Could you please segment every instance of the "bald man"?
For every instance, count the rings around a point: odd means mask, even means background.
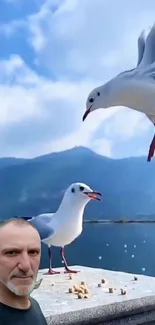
[[[37,301],[29,296],[34,288],[40,262],[41,250],[41,245],[39,233],[37,231],[30,223],[22,219],[13,218],[15,219],[10,219],[0,224],[0,324],[5,325],[28,325],[32,324],[41,325],[48,325]]]

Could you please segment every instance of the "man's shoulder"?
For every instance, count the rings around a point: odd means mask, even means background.
[[[35,309],[39,311],[40,309],[40,313],[42,313],[43,314],[40,306],[37,300],[34,298],[30,296],[29,298],[30,300],[31,306],[34,310]]]
[[[31,297],[29,297],[31,303],[30,308],[26,309],[18,309],[2,304],[0,304],[0,324],[13,325],[21,325],[21,319],[23,325],[29,325],[35,323],[39,325],[47,325],[47,322],[45,317],[37,300]]]
[[[47,324],[46,319],[37,300],[34,298],[30,296],[29,298],[31,303],[31,308],[33,311],[34,312],[38,314],[40,314],[41,317],[43,321]]]
[[[29,298],[32,306],[38,306],[40,309],[40,306],[37,300],[34,298],[30,296]]]

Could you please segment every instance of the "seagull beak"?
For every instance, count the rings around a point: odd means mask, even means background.
[[[101,201],[102,194],[99,192],[93,191],[91,192],[84,192],[88,197],[92,199]]]
[[[84,121],[90,112],[91,111],[91,107],[87,109],[84,114],[82,120]]]

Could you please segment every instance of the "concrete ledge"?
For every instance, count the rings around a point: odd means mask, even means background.
[[[84,309],[79,311],[59,314],[53,316],[47,317],[48,325],[53,325],[51,324],[58,325],[62,324],[65,325],[96,325],[94,324],[101,325],[126,325],[133,324],[131,325],[137,324],[139,325],[149,321],[154,321],[155,325],[155,311],[155,299],[152,305],[150,304],[144,309],[144,304],[146,305],[147,301],[142,299],[141,300],[142,305],[138,307],[139,301],[135,301],[135,304],[119,303],[107,306],[109,307],[101,306],[93,308]]]
[[[76,274],[70,279],[69,275],[63,273],[64,269],[62,268],[57,269],[63,272],[59,275],[44,275],[42,274],[48,270],[39,270],[39,277],[43,277],[43,280],[39,288],[33,291],[31,295],[38,301],[44,314],[47,319],[49,325],[73,325],[81,325],[94,324],[103,325],[120,325],[149,324],[149,322],[155,321],[155,278],[147,276],[127,273],[117,272],[106,270],[76,266],[78,267],[72,267],[81,271]],[[79,285],[81,281],[85,282],[89,290],[88,299],[78,299],[77,293],[68,293],[68,288]],[[103,278],[106,281],[99,288],[98,285]],[[121,295],[121,289],[126,290],[126,295]],[[109,293],[109,288],[113,288],[113,293]],[[134,279],[135,275],[138,279]]]

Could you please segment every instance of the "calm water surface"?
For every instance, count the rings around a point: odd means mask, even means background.
[[[155,276],[155,224],[122,224],[124,225],[116,224],[85,224],[82,235],[71,244],[65,248],[66,258],[70,266],[71,265],[81,265],[129,272],[145,274]],[[52,248],[53,252],[53,266],[56,267],[63,265],[60,257],[58,248]],[[43,245],[42,249],[41,268],[48,267],[48,255],[47,246]]]

